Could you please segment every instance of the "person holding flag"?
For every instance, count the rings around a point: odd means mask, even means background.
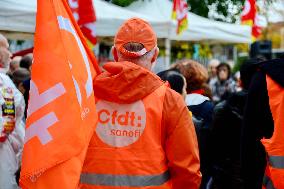
[[[150,72],[158,56],[157,37],[150,25],[146,22],[137,18],[130,19],[123,24],[116,35],[113,53],[116,62],[109,63],[104,66],[105,72],[101,73],[92,54],[88,49],[83,36],[70,11],[67,3],[63,0],[38,0],[38,6],[35,39],[34,60],[32,71],[27,123],[20,184],[23,189],[49,189],[58,188],[62,189],[83,188],[159,188],[178,189],[182,188],[195,189],[199,188],[201,179],[198,147],[194,127],[186,106],[181,96],[170,89],[155,75]]]
[[[67,3],[65,0],[37,0],[37,6],[36,29],[35,35],[34,58],[31,75],[30,88],[30,95],[27,116],[25,141],[23,153],[21,174],[20,179],[20,186],[24,189],[52,189],[54,188],[67,189],[77,188],[87,148],[96,125],[97,119],[95,100],[93,89],[93,79],[100,71],[91,51],[87,47],[84,37],[74,19]]]

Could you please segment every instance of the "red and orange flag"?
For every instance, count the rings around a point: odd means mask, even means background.
[[[183,31],[187,29],[188,25],[188,21],[187,17],[188,13],[188,6],[186,0],[173,0],[173,4],[172,19],[177,20],[177,28],[176,32],[177,34],[181,34]]]
[[[97,43],[96,32],[96,24],[95,26],[96,18],[95,9],[94,9],[92,0],[68,0],[68,2],[74,17],[80,27],[82,32],[87,39],[94,45]]]
[[[260,36],[262,31],[262,29],[258,24],[258,20],[259,18],[257,9],[256,0],[246,0],[245,3],[241,16],[242,25],[243,24],[248,25],[252,27],[252,39],[254,40]]]
[[[76,188],[78,184],[81,170],[86,150],[90,139],[94,131],[97,120],[97,116],[95,108],[95,100],[92,81],[96,74],[100,72],[94,57],[88,48],[82,34],[73,17],[65,0],[38,0],[37,5],[36,28],[35,36],[34,57],[30,87],[30,96],[28,108],[28,115],[26,127],[26,132],[22,163],[22,168],[20,182],[22,188],[27,189],[39,188],[42,189],[50,189],[54,188],[67,189]]]

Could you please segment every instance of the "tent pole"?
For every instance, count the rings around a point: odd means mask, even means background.
[[[169,68],[170,64],[171,52],[171,40],[168,38],[166,38],[165,41],[165,67],[168,68]]]
[[[238,58],[238,50],[235,44],[233,47],[233,56],[234,66],[237,62]]]

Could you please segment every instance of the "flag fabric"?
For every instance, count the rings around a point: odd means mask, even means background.
[[[181,34],[183,31],[187,29],[188,25],[188,21],[187,17],[188,13],[188,6],[185,0],[173,0],[173,5],[172,18],[175,20],[177,20],[177,28],[176,32],[177,34]]]
[[[241,18],[242,24],[249,25],[252,27],[252,39],[254,40],[260,36],[261,34],[261,28],[258,23],[259,17],[257,9],[256,0],[246,0],[245,3],[241,16]]]
[[[74,16],[81,29],[81,30],[86,38],[94,45],[97,43],[96,32],[96,26],[95,24],[96,20],[96,16],[92,0],[68,0],[69,5]]]
[[[93,54],[88,48],[83,36],[65,0],[37,0],[37,7],[36,26],[34,52],[34,61],[32,66],[32,70],[30,88],[30,95],[28,109],[28,116],[26,124],[26,131],[22,162],[22,167],[20,180],[20,184],[23,189],[32,189],[36,188],[45,189],[50,189],[57,188],[64,189],[77,188],[84,159],[87,147],[94,130],[97,120],[97,116],[95,108],[95,100],[92,82],[94,78],[100,71]]]
[[[260,18],[259,14],[257,13],[254,20],[254,25],[252,27],[252,35],[254,39],[256,39],[260,36],[262,32],[262,28],[259,24]]]

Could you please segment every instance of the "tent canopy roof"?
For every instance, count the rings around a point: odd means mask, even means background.
[[[98,36],[114,36],[120,25],[126,20],[132,17],[138,17],[149,21],[153,27],[159,38],[169,38],[173,40],[198,41],[204,41],[202,40],[211,41],[224,42],[247,43],[251,41],[250,33],[251,27],[214,21],[198,16],[192,13],[188,13],[189,26],[187,30],[178,36],[175,34],[176,23],[171,20],[172,3],[168,0],[141,0],[134,2],[131,6],[124,8],[111,4],[101,0],[93,0],[96,11],[97,19],[96,23]],[[15,0],[2,0],[0,3],[0,30],[7,31],[33,33],[35,28],[36,0],[21,1]]]
[[[188,26],[187,30],[180,35],[176,35],[176,27],[176,23],[173,23],[175,26],[170,28],[172,29],[169,32],[171,37],[169,38],[176,40],[201,41],[203,40],[212,41],[228,42],[245,43],[249,43],[251,40],[251,27],[242,25],[225,23],[208,19],[189,12],[188,15]],[[155,18],[165,22],[171,22],[172,3],[168,0],[138,0],[131,4],[127,9]]]

